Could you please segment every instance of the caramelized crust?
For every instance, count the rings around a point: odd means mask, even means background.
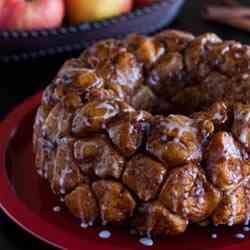
[[[232,130],[233,135],[235,136],[242,145],[244,145],[247,151],[250,152],[250,105],[247,105],[237,104],[234,110],[234,120]]]
[[[196,38],[186,47],[185,54],[185,63],[188,71],[191,76],[198,80],[203,79],[210,71],[209,62],[208,64],[207,58],[214,45],[222,42],[220,38],[215,34],[211,33],[206,33]]]
[[[228,194],[227,193],[219,204],[217,208],[214,212],[212,216],[212,220],[215,225],[221,225],[219,224],[226,225],[224,224],[231,226],[235,224],[242,223],[246,220],[246,215],[248,216],[247,206],[246,205],[246,201],[245,190],[243,186],[239,186],[232,192]]]
[[[50,141],[55,142],[62,137],[71,135],[70,134],[72,118],[72,113],[68,112],[59,102],[50,112],[43,125],[43,130],[44,136],[50,140]]]
[[[145,201],[151,200],[151,199],[155,198],[163,181],[166,174],[166,168],[160,163],[154,160],[146,155],[141,154],[137,154],[129,160],[127,164],[124,172],[122,178],[124,184],[125,184],[132,190],[136,193],[140,200]]]
[[[206,225],[210,223],[217,225],[234,225],[250,219],[250,47],[234,41],[223,41],[216,34],[208,33],[195,37],[191,34],[174,30],[168,30],[151,37],[134,34],[123,40],[110,39],[96,43],[84,51],[79,58],[67,60],[52,82],[45,90],[34,123],[33,145],[37,172],[48,181],[53,192],[57,195],[65,198],[65,203],[73,215],[80,218],[86,226],[99,222],[127,226],[142,235],[175,235],[185,232],[188,225],[194,223]]]
[[[68,143],[64,144],[64,143],[58,146],[54,162],[54,166],[53,171],[51,182],[51,188],[54,193],[63,195],[67,193],[73,189],[79,184],[81,183],[82,179],[82,178],[79,167],[77,165],[74,160],[71,145]]]
[[[54,164],[55,154],[55,146],[49,141],[41,137],[40,137],[36,140],[35,149],[36,153],[35,157],[35,161],[36,169],[39,175],[46,179],[52,180],[51,179],[53,175]]]
[[[152,68],[149,73],[146,81],[149,86],[153,89],[158,96],[162,96],[165,100],[175,95],[179,91],[183,89],[187,82],[184,77],[184,65],[183,58],[181,54],[177,52],[174,52],[163,55]]]
[[[81,184],[74,190],[70,193],[65,196],[65,203],[66,205],[72,213],[73,215],[81,219],[83,223],[84,223],[88,226],[94,225],[93,224],[99,213],[98,208],[98,206],[95,198],[88,184]]]
[[[110,138],[124,156],[128,157],[135,153],[141,145],[143,139],[146,132],[149,128],[152,118],[150,114],[146,112],[141,111],[139,112],[133,112],[125,113],[119,116],[119,117],[108,123],[107,127],[107,131]]]
[[[152,201],[154,202],[145,203],[141,205],[138,209],[134,222],[137,231],[141,234],[145,234],[149,236],[151,235],[175,235],[183,233],[186,229],[188,224],[188,220],[170,212],[160,201]]]
[[[207,174],[212,183],[221,190],[224,191],[232,189],[236,187],[241,180],[250,174],[250,162],[243,160],[242,153],[239,146],[234,139],[230,133],[224,132],[219,132],[213,136],[209,144],[206,157],[207,159],[206,166]]]
[[[210,120],[211,126],[206,126],[210,124],[197,123],[197,121],[185,116],[179,115],[169,115],[168,117],[160,119],[160,121],[156,123],[156,126],[152,129],[146,145],[146,149],[166,165],[172,167],[184,164],[190,161],[200,161],[202,157],[202,142],[209,134],[213,132],[213,125]]]
[[[97,198],[99,203],[100,213],[102,224],[110,223],[115,224],[120,224],[129,219],[133,214],[134,209],[136,205],[135,201],[132,196],[126,188],[120,183],[113,181],[100,180],[92,184],[92,187]]]
[[[214,210],[217,206],[219,202],[221,197],[221,193],[208,182],[202,170],[201,171],[197,165],[189,164],[182,167],[177,168],[171,171],[160,193],[159,198],[166,207],[171,211],[192,221],[200,221],[211,215]]]
[[[108,138],[104,135],[94,135],[91,137],[89,137],[78,140],[74,143],[74,157],[78,160],[81,171],[85,174],[90,176],[95,175],[101,178],[113,177],[118,179],[121,175],[125,163],[124,159],[113,147],[111,143]]]
[[[191,41],[193,41],[195,37],[191,34],[186,32],[175,30],[167,30],[160,33],[155,36],[155,40],[161,42],[164,46],[168,53],[169,52],[180,52],[187,48]]]
[[[139,62],[143,63],[144,67],[148,70],[160,57],[160,56],[164,54],[165,50],[165,49],[162,43],[153,38],[145,37],[138,34],[132,34],[127,37],[128,50],[133,53],[134,53]]]

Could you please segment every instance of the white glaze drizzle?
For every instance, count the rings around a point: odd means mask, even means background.
[[[53,208],[53,212],[56,212],[57,213],[61,211],[61,207],[59,206],[54,206]]]
[[[237,200],[235,195],[233,193],[231,196],[231,214],[229,218],[228,217],[228,221],[227,225],[229,226],[233,226],[234,224],[234,218],[236,217],[237,213]]]
[[[218,238],[218,234],[214,233],[212,234],[211,235],[212,240],[213,239],[217,239]]]
[[[237,239],[244,239],[245,237],[246,236],[242,233],[238,233],[233,236]]]
[[[111,237],[111,232],[107,230],[103,230],[99,232],[98,235],[99,237],[103,239],[107,239]]]
[[[87,223],[83,222],[80,224],[80,227],[85,229],[89,227],[89,225]]]
[[[48,164],[47,162],[44,166],[44,178],[47,179],[48,179]]]
[[[223,116],[220,112],[216,112],[213,116],[212,119],[215,120],[220,120],[224,117]]]
[[[37,172],[41,177],[43,177],[43,173],[42,169],[38,169]]]
[[[189,133],[193,133],[196,134],[198,130],[193,125],[193,120],[189,119],[186,118],[187,117],[181,116],[181,117],[185,118],[184,123],[185,124],[179,124],[178,120],[175,120],[175,115],[169,115],[168,119],[169,118],[174,120],[173,121],[171,120],[167,123],[162,123],[163,127],[166,129],[171,131],[176,130],[178,131],[177,136],[178,137],[180,138],[185,132]]]
[[[142,237],[144,238],[140,238],[139,241],[142,245],[147,246],[153,246],[154,243],[152,239],[147,237]]]
[[[105,110],[105,114],[103,114],[99,116],[94,116],[97,118],[103,118],[105,120],[116,115],[117,111],[113,105],[109,103],[105,102],[100,103],[97,107],[99,109],[103,109]]]
[[[248,215],[244,223],[245,226],[248,226],[250,221],[250,219],[249,215]]]
[[[240,142],[246,145],[247,147],[248,145],[248,135],[250,131],[250,129],[249,128],[246,128],[242,129],[242,130],[239,137]]]
[[[65,194],[66,191],[65,190],[64,184],[66,176],[71,173],[72,173],[72,170],[67,167],[63,169],[61,173],[61,175],[59,179],[60,191],[61,194]]]

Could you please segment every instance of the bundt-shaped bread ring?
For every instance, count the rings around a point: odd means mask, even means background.
[[[118,225],[125,224],[138,233],[157,235],[176,235],[184,232],[189,224],[207,221],[215,225],[234,225],[250,219],[250,47],[231,41],[223,41],[214,34],[205,34],[195,38],[193,35],[175,30],[167,30],[153,37],[146,37],[136,34],[131,35],[125,40],[108,40],[99,42],[88,49],[78,58],[67,61],[45,91],[35,120],[33,140],[37,172],[49,181],[52,190],[56,195],[63,197],[66,205],[72,213],[87,225],[97,223]]]

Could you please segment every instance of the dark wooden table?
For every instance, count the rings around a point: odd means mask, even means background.
[[[0,65],[0,118],[3,118],[9,110],[26,98],[45,86],[66,58],[73,55],[68,55],[66,56],[60,56],[53,58],[46,58],[30,62],[16,64]],[[201,18],[201,5],[207,0],[188,0],[182,12],[175,22],[171,26],[171,27],[188,31],[198,34],[206,32],[217,32],[222,38],[232,40],[238,40],[250,44],[250,33],[248,33],[217,24],[205,22]],[[0,250],[11,250],[32,249],[36,250],[53,249],[28,234],[13,223],[0,211]],[[250,2],[246,0],[241,2]]]

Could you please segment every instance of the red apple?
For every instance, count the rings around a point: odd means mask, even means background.
[[[80,23],[84,21],[92,21],[99,20],[119,15],[123,13],[128,12],[132,9],[133,1],[134,0],[66,0],[66,5],[67,15],[69,20],[71,24],[76,24]]]
[[[142,6],[149,5],[155,2],[159,1],[160,0],[134,0],[136,6]]]
[[[0,24],[3,22],[1,21],[7,17],[5,17],[6,13],[6,12],[3,11],[3,7],[5,6],[7,0],[3,0],[1,1],[0,2]]]
[[[1,0],[0,3],[0,13],[2,13],[2,10],[4,5],[6,1],[7,0]]]
[[[45,28],[52,28],[60,26],[63,20],[64,16],[65,7],[64,0],[0,0],[0,29],[4,29],[15,30],[13,29],[22,30],[27,30]]]

